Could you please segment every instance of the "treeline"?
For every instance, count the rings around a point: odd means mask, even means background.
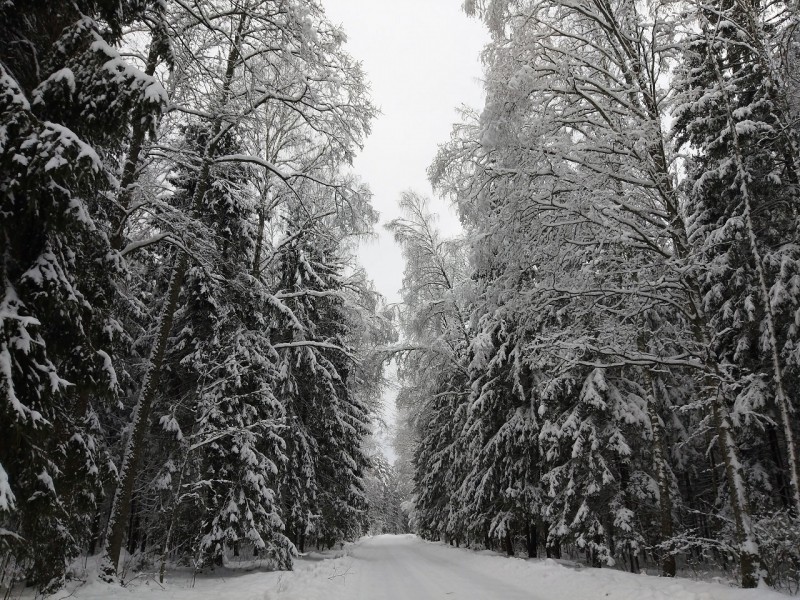
[[[369,522],[363,478],[368,461],[363,449],[379,390],[379,369],[370,367],[367,350],[392,335],[378,298],[353,258],[357,239],[369,234],[377,218],[367,189],[347,169],[375,114],[360,65],[342,50],[344,33],[328,21],[316,0],[79,0],[65,3],[15,0],[0,5],[0,576],[0,587],[23,580],[48,592],[62,584],[70,564],[78,555],[102,553],[106,576],[123,567],[126,550],[163,569],[167,561],[219,564],[227,554],[256,556],[276,568],[291,568],[292,556],[308,544],[327,545],[362,534]]]
[[[398,467],[392,464],[379,452],[371,457],[371,466],[365,478],[365,488],[368,507],[368,514],[369,522],[368,533],[372,535],[391,534],[402,534],[411,533],[411,526],[407,502],[411,494],[411,478],[406,476]]]
[[[405,195],[406,215],[390,226],[406,252],[404,329],[410,341],[404,349],[402,407],[415,440],[415,524],[422,536],[461,543],[575,558],[635,571],[656,563],[667,577],[682,569],[733,568],[746,588],[762,579],[795,590],[800,582],[799,433],[800,209],[800,90],[798,10],[794,3],[753,0],[678,2],[615,0],[473,0],[465,6],[485,21],[493,37],[485,51],[487,102],[482,113],[467,112],[429,171],[435,187],[453,199],[467,232],[463,240],[441,240],[423,199]]]

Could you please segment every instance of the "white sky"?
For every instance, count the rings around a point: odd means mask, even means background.
[[[374,193],[373,204],[381,214],[378,241],[365,244],[359,257],[379,291],[391,302],[398,302],[404,264],[399,249],[383,228],[383,224],[398,216],[397,202],[402,191],[411,189],[430,196],[432,192],[425,172],[436,154],[438,144],[448,140],[453,123],[457,120],[456,108],[463,104],[478,108],[483,108],[482,73],[479,54],[488,37],[480,23],[463,14],[460,0],[321,0],[327,14],[332,22],[343,25],[348,37],[347,50],[352,56],[361,61],[371,83],[373,100],[383,113],[373,122],[372,133],[354,164],[355,171],[368,183]],[[433,205],[441,214],[440,225],[443,232],[458,232],[458,220],[446,204],[441,202]]]
[[[404,264],[400,250],[382,226],[400,215],[397,204],[402,191],[412,189],[425,195],[433,196],[426,172],[437,151],[438,145],[447,141],[453,125],[458,119],[456,109],[463,104],[477,108],[483,108],[482,70],[479,55],[489,37],[480,22],[467,17],[461,10],[461,0],[321,0],[331,22],[343,25],[348,37],[347,51],[362,62],[370,82],[373,101],[381,110],[363,150],[354,162],[354,169],[369,185],[374,194],[373,203],[381,216],[375,241],[365,243],[361,248],[360,261],[378,290],[390,303],[399,302]],[[431,206],[440,214],[439,225],[443,233],[452,234],[461,230],[457,218],[445,201],[435,199]],[[385,418],[391,427],[394,423],[396,390],[389,389],[384,398]],[[384,433],[378,432],[379,441],[387,457],[393,461],[395,456]]]

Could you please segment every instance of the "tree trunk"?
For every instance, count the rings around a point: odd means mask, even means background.
[[[686,492],[687,504],[694,516],[694,524],[696,529],[700,534],[702,536],[709,538],[711,537],[706,528],[706,523],[701,517],[699,506],[696,500],[693,489],[690,476],[688,472],[684,472],[683,475],[684,484]],[[692,547],[692,554],[698,559],[702,558],[699,549],[695,546]]]
[[[260,276],[261,270],[261,259],[263,244],[266,223],[267,205],[267,192],[268,188],[265,183],[265,187],[261,195],[261,205],[258,212],[258,222],[252,269],[252,276],[255,280]]]
[[[127,544],[126,548],[130,556],[135,554],[139,540],[138,511],[138,504],[135,496],[131,501],[131,508],[128,521]]]
[[[526,539],[527,553],[529,558],[536,558],[538,553],[537,534],[537,529],[535,524],[528,522],[526,534]]]
[[[759,579],[758,572],[760,561],[760,553],[758,541],[752,526],[748,495],[736,444],[729,412],[722,396],[722,382],[723,378],[719,376],[720,368],[713,356],[709,352],[705,369],[705,386],[708,391],[714,390],[710,403],[712,420],[725,467],[725,474],[736,533],[743,587],[748,588],[756,587]],[[711,346],[706,334],[707,321],[703,313],[699,292],[692,287],[690,297],[693,303],[694,319],[694,334],[697,340],[705,349]],[[712,470],[716,469],[715,461],[712,461]]]
[[[136,111],[134,117],[131,121],[131,139],[120,182],[120,192],[118,196],[118,209],[121,213],[112,217],[111,224],[111,245],[114,250],[121,250],[124,239],[124,229],[128,216],[128,211],[132,197],[133,185],[136,180],[140,157],[147,132],[140,111]],[[158,45],[154,40],[150,45],[145,71],[146,75],[153,76],[159,61]]]
[[[728,484],[731,508],[733,515],[739,554],[742,582],[742,587],[747,588],[757,587],[759,579],[758,572],[760,557],[758,541],[752,528],[751,516],[748,497],[741,465],[738,455],[738,451],[733,438],[730,418],[727,413],[723,416],[722,400],[718,392],[712,403],[712,410],[718,436],[718,443],[723,456]]]
[[[97,546],[100,540],[102,532],[102,527],[103,511],[99,505],[96,509],[95,516],[92,523],[92,530],[87,551],[89,556],[94,556],[97,551]]]
[[[266,217],[265,216],[265,208],[263,204],[258,214],[258,221],[257,234],[252,269],[252,277],[255,279],[259,277],[261,268],[261,256]]]
[[[549,541],[546,547],[547,553],[547,558],[562,559],[561,549],[561,545],[559,540],[552,540],[554,541]]]
[[[514,550],[513,539],[510,529],[507,529],[504,537],[505,547],[506,552],[508,556],[514,556],[515,554]]]
[[[765,427],[769,443],[770,451],[775,467],[774,471],[775,485],[779,497],[784,508],[788,509],[792,508],[789,486],[786,480],[785,473],[787,469],[781,454],[780,446],[775,426],[768,424]]]
[[[588,552],[590,561],[590,565],[594,568],[602,568],[602,562],[598,551],[594,549],[590,549]]]
[[[156,343],[151,352],[149,364],[141,391],[133,412],[131,431],[123,457],[123,462],[119,477],[120,482],[115,492],[109,521],[106,552],[112,568],[117,571],[128,516],[130,512],[131,498],[145,433],[149,423],[149,417],[156,391],[158,387],[168,338],[188,262],[187,254],[181,253],[172,273],[167,298],[160,314]]]

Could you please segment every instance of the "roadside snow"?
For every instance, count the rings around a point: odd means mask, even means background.
[[[313,554],[298,559],[294,572],[226,572],[198,577],[193,586],[189,576],[172,574],[163,589],[153,580],[131,584],[124,588],[95,581],[79,588],[51,596],[52,600],[70,595],[76,600],[406,600],[450,599],[467,600],[786,600],[784,596],[768,589],[744,590],[720,584],[638,575],[607,569],[573,569],[551,560],[522,560],[452,548],[443,544],[424,542],[413,535],[365,538],[334,556]]]

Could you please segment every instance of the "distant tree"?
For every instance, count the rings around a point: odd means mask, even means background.
[[[369,531],[373,534],[401,534],[409,532],[408,516],[402,505],[407,501],[400,476],[396,468],[389,463],[384,455],[379,453],[371,456],[371,466],[365,479],[365,486],[366,496],[369,508]]]
[[[467,263],[463,245],[455,241],[442,239],[435,225],[435,216],[430,213],[426,199],[412,192],[403,193],[400,204],[404,215],[388,224],[406,259],[403,289],[404,310],[400,314],[401,323],[409,339],[395,349],[400,358],[399,374],[405,388],[397,399],[405,418],[419,440],[413,456],[415,485],[414,516],[418,530],[427,536],[436,538],[447,537],[457,539],[464,534],[463,523],[458,523],[455,492],[460,480],[460,470],[467,467],[460,461],[458,430],[466,417],[466,364],[470,335],[467,320],[470,284],[466,276]]]

